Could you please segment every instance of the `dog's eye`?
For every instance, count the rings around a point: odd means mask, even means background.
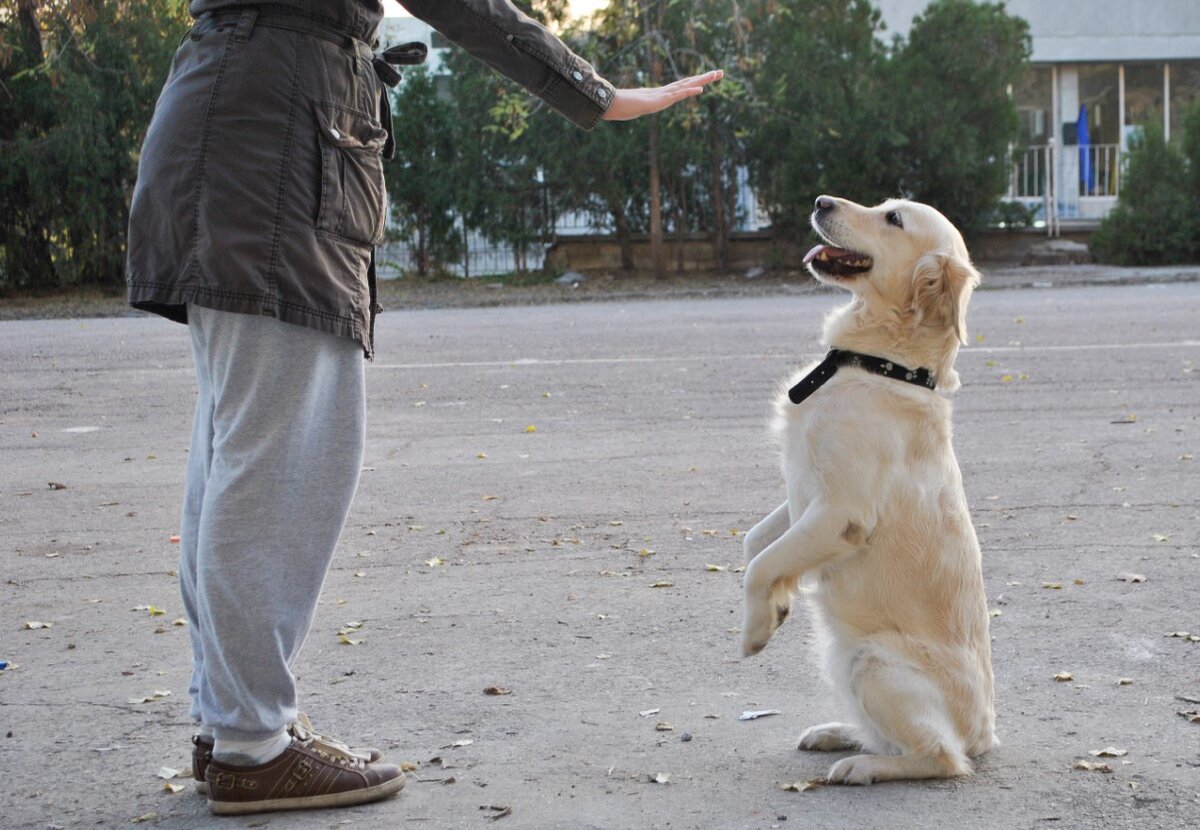
[[[899,211],[894,210],[886,213],[886,220],[889,224],[902,229],[903,227],[903,222]]]

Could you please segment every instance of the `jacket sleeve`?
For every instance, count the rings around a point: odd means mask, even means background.
[[[571,121],[585,129],[592,129],[611,104],[615,88],[600,76],[590,64],[571,51],[559,38],[515,7],[509,0],[400,0],[401,5],[473,56],[521,85]]]

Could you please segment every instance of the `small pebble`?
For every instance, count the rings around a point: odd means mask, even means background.
[[[681,742],[690,742],[693,737],[690,732],[684,732],[680,737]]]

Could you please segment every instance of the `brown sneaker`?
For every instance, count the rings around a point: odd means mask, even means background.
[[[381,799],[394,794],[403,788],[405,780],[398,766],[387,764],[370,764],[358,756],[334,750],[311,737],[305,740],[293,737],[291,744],[280,756],[262,765],[241,767],[224,764],[216,759],[211,760],[205,772],[208,786],[208,804],[213,813],[225,815],[246,814],[280,810],[308,809],[357,805]]]
[[[192,756],[192,769],[196,792],[206,796],[208,791],[205,777],[207,768],[212,759],[214,741],[212,737],[196,734],[191,738],[194,745]]]
[[[369,763],[375,763],[382,759],[382,752],[374,747],[349,747],[342,742],[314,731],[307,714],[300,712],[296,721],[289,725],[288,731],[292,736],[305,740],[311,738],[331,752],[339,752],[356,756]],[[192,739],[194,746],[192,757],[192,768],[196,791],[205,796],[208,791],[205,777],[208,765],[212,759],[214,741],[213,737],[196,734]]]

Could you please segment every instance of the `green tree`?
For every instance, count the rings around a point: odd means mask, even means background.
[[[882,26],[878,12],[865,0],[783,0],[765,4],[758,23],[764,56],[759,85],[766,108],[754,149],[756,183],[772,204],[776,225],[785,232],[804,229],[814,196],[826,192],[870,203],[901,193],[937,206],[967,233],[983,224],[1008,183],[1010,143],[1017,137],[1017,113],[1007,91],[1026,68],[1030,47],[1027,23],[1006,13],[1002,4],[955,0],[934,0],[915,21],[907,41],[897,38],[889,48],[880,41]]]
[[[100,2],[96,0],[0,0],[0,189],[0,287],[48,287],[85,283],[115,286],[122,284],[128,203],[136,173],[137,153],[179,36],[187,28],[185,5],[168,0]]]
[[[785,235],[806,235],[813,198],[823,192],[867,202],[898,191],[904,138],[896,124],[895,107],[885,86],[887,51],[877,35],[883,30],[879,13],[865,0],[782,0],[760,4],[756,30],[763,61],[754,67],[761,106],[757,130],[752,131],[750,158],[756,187],[770,207],[774,227]]]
[[[737,221],[738,172],[748,161],[748,140],[754,120],[752,71],[759,63],[752,39],[754,4],[739,0],[711,0],[669,4],[660,35],[672,80],[720,67],[727,69],[725,79],[706,90],[702,97],[665,113],[665,132],[660,146],[669,214],[679,236],[689,231],[705,231],[712,241],[714,260],[719,270],[729,267],[731,235]]]
[[[967,235],[984,226],[1008,185],[1011,163],[1010,148],[1018,133],[1018,114],[1008,91],[1026,71],[1031,48],[1028,24],[1020,18],[1008,15],[1002,3],[982,3],[971,0],[934,0],[914,23],[908,39],[887,65],[887,95],[895,105],[890,111],[896,131],[904,136],[904,169],[897,183],[901,191],[937,207]]]
[[[492,241],[511,246],[520,272],[528,268],[528,255],[547,233],[540,148],[528,133],[530,118],[536,106],[529,94],[462,51],[452,50],[448,56],[449,94],[455,113],[455,164],[448,172],[458,194],[460,209],[466,225]],[[518,1],[517,5],[541,22],[559,26],[566,18],[566,0],[544,0],[536,3]]]
[[[456,112],[452,103],[438,93],[437,80],[422,67],[407,72],[394,100],[394,131],[396,154],[393,160],[385,164],[387,185],[396,235],[411,248],[417,276],[427,277],[457,259],[462,251],[461,236],[456,225],[458,198],[453,172],[458,164],[455,137]]]
[[[1185,135],[1181,143],[1165,142],[1160,119],[1149,118],[1143,137],[1130,149],[1127,168],[1122,180],[1118,204],[1103,221],[1090,241],[1090,249],[1099,260],[1122,265],[1162,265],[1197,261],[1200,257],[1200,102],[1189,110],[1185,120]]]
[[[591,131],[583,131],[544,106],[534,110],[529,128],[540,157],[552,199],[551,214],[556,217],[569,211],[593,216],[596,226],[610,226],[620,247],[623,270],[633,270],[634,264],[632,239],[635,234],[646,234],[649,224],[647,173],[648,119],[604,124]],[[636,49],[640,28],[618,3],[603,10],[594,29],[565,31],[564,38],[579,55],[592,62],[603,75],[619,87],[636,84],[643,50]]]

